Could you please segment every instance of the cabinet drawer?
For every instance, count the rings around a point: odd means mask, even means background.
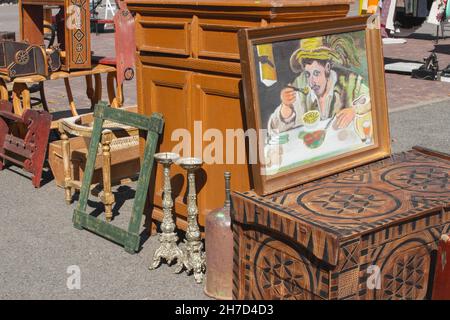
[[[151,52],[173,54],[173,55],[190,56],[190,23],[187,21],[161,21],[149,18],[150,17],[144,17],[138,20],[137,29],[137,44],[138,50]]]
[[[238,30],[245,28],[258,26],[259,24],[240,25],[242,24],[234,25],[230,25],[215,23],[204,22],[200,21],[199,26],[199,57],[203,58],[222,59],[227,59],[239,61],[239,51],[237,34]]]

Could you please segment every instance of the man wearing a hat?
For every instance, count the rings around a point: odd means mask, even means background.
[[[361,76],[349,70],[348,65],[359,66],[359,61],[354,51],[353,40],[335,37],[330,39],[325,37],[314,37],[300,40],[300,47],[291,55],[290,64],[292,70],[301,74],[290,84],[281,90],[280,97],[281,103],[270,116],[268,124],[269,134],[276,134],[304,124],[301,116],[306,112],[312,110],[319,110],[322,120],[328,119],[336,115],[333,125],[334,129],[341,129],[347,127],[353,120],[356,114],[364,114],[370,111],[370,96],[368,87],[364,84]]]

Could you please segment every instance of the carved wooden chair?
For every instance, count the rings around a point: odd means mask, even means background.
[[[101,199],[105,207],[105,217],[107,221],[112,221],[112,207],[115,202],[115,198],[112,192],[112,186],[120,184],[127,178],[131,179],[130,173],[138,174],[139,168],[139,132],[137,128],[109,121],[105,121],[102,132],[98,151],[94,170],[101,170],[102,174],[102,186],[103,192]],[[59,129],[62,141],[62,155],[64,171],[64,179],[65,199],[68,205],[72,202],[72,196],[73,190],[81,190],[81,176],[79,180],[74,176],[78,170],[74,170],[74,167],[85,166],[87,155],[87,147],[82,150],[71,150],[71,142],[68,135],[91,139],[93,127],[93,113],[64,119],[59,123]],[[135,106],[121,109],[135,113],[137,109]],[[127,168],[119,168],[115,170],[115,166],[125,165]],[[95,182],[92,187],[96,186]]]
[[[24,112],[22,116],[15,115],[13,111],[13,107],[11,103],[5,100],[0,100],[0,170],[4,169],[5,161],[9,161],[21,167],[33,175],[32,182],[35,187],[39,189],[49,135],[52,117],[47,111],[38,111],[29,109]]]

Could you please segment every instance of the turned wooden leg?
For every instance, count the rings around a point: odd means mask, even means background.
[[[68,99],[70,108],[73,116],[77,116],[78,114],[77,109],[76,111],[76,106],[74,102],[73,95],[71,90],[70,83],[68,78],[64,78],[64,82]]]
[[[22,90],[22,105],[23,111],[24,111],[31,108],[31,98],[29,89],[27,85],[25,83]]]
[[[117,85],[116,97],[118,102],[118,106],[121,107],[123,106],[124,99],[123,92],[123,85]]]
[[[63,159],[64,177],[65,200],[68,205],[72,202],[71,183],[72,180],[70,160],[70,145],[69,138],[66,132],[60,127],[59,132],[60,130],[60,134],[62,141],[62,155]]]
[[[40,98],[43,108],[45,111],[49,112],[49,111],[45,95],[44,84],[44,83],[42,80],[40,83],[39,81],[39,86]]]
[[[94,94],[94,101],[96,105],[102,98],[102,87],[101,74],[95,74],[94,77],[95,81]]]
[[[109,103],[113,108],[117,108],[120,106],[116,94],[116,87],[115,83],[116,77],[116,72],[110,72],[108,73],[107,74],[107,91],[108,95]]]
[[[0,100],[9,100],[9,96],[7,88],[5,81],[1,78],[0,79]]]
[[[24,110],[29,109],[31,105],[30,96],[28,86],[24,83],[13,83],[13,91],[12,96],[14,113],[19,116],[23,115]],[[27,126],[24,124],[17,124],[14,132],[20,137],[23,138],[25,137],[27,130]]]
[[[112,194],[111,181],[111,156],[110,147],[112,136],[112,132],[104,132],[102,140],[102,152],[103,162],[102,166],[103,180],[103,194],[101,198],[104,204],[105,208],[105,215],[106,221],[110,222],[112,219],[112,207],[115,201],[114,195]]]
[[[92,75],[87,75],[85,76],[86,82],[86,94],[89,99],[90,99],[91,104],[91,108],[92,110],[97,102],[95,100],[95,91],[94,91]]]
[[[19,116],[23,114],[24,107],[22,107],[21,97],[22,97],[24,91],[28,90],[27,85],[23,83],[14,83],[13,86],[13,91],[12,96],[14,113]],[[29,96],[29,90],[28,92],[28,98]]]

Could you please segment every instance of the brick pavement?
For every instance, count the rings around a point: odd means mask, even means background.
[[[413,79],[409,75],[405,75],[390,73],[386,73],[386,80],[388,99],[388,103],[390,111],[398,110],[413,107],[437,101],[450,99],[450,83]],[[429,34],[418,34],[416,33],[404,38],[408,41],[404,44],[391,44],[383,46],[385,59],[385,63],[400,61],[423,62],[423,58],[428,56],[434,49],[438,57],[439,65],[441,69],[445,68],[450,62],[450,39],[440,40],[436,46],[433,39]]]

